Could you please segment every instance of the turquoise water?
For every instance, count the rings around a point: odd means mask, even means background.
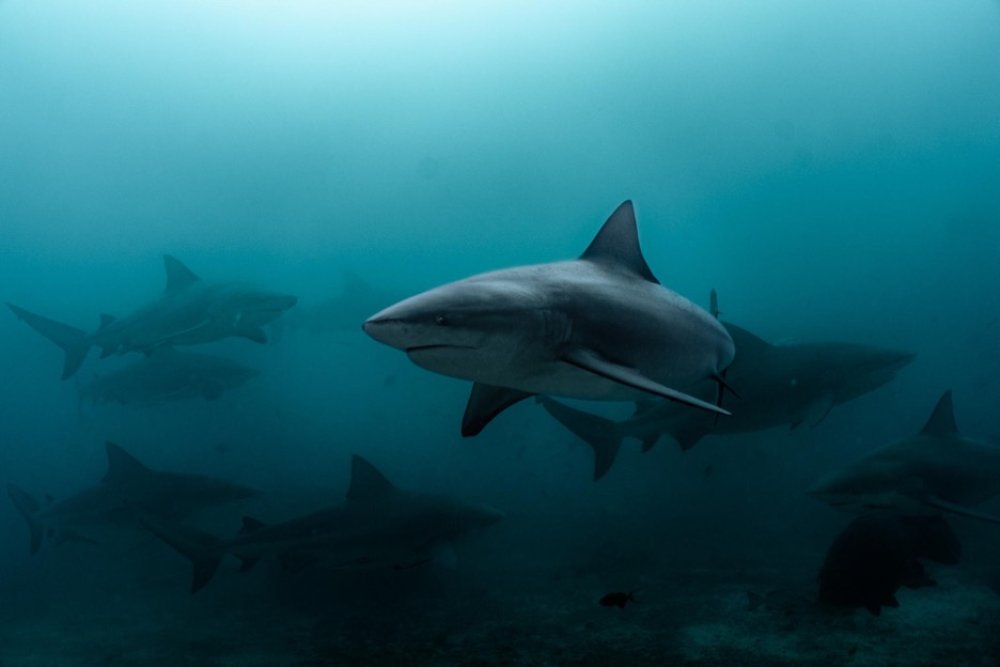
[[[104,441],[115,440],[152,468],[213,475],[256,487],[262,495],[195,515],[190,521],[217,535],[235,534],[245,513],[275,522],[343,501],[353,452],[364,455],[398,485],[489,504],[505,512],[504,522],[457,544],[458,557],[423,568],[350,574],[311,569],[290,573],[270,561],[243,575],[229,559],[206,590],[189,595],[189,563],[137,526],[107,526],[29,557],[25,522],[10,503],[0,508],[0,660],[2,664],[609,664],[783,664],[992,664],[1000,602],[993,592],[997,526],[957,518],[953,524],[965,546],[962,565],[935,569],[938,587],[900,593],[901,608],[828,617],[815,611],[816,576],[828,546],[850,519],[803,493],[816,478],[883,444],[915,433],[944,389],[953,389],[960,431],[984,440],[997,439],[1000,212],[1000,6],[996,2],[536,3],[455,2],[51,3],[0,1],[0,298],[90,332],[103,312],[123,316],[162,293],[164,254],[175,255],[206,282],[244,281],[299,298],[296,306],[266,327],[267,345],[232,337],[191,348],[257,369],[260,375],[221,394],[139,405],[80,401],[81,388],[144,357],[90,355],[77,375],[60,382],[61,351],[6,311],[0,314],[0,480],[58,500],[97,483],[105,471]],[[426,372],[361,332],[363,319],[404,297],[484,270],[577,257],[614,207],[634,200],[643,252],[660,282],[706,308],[716,288],[724,317],[775,343],[847,341],[917,353],[916,360],[886,386],[837,408],[819,426],[710,437],[686,453],[666,440],[646,454],[628,440],[609,475],[594,484],[592,452],[530,401],[509,409],[474,440],[458,435],[469,383]],[[595,604],[605,592],[637,589],[638,602],[620,611]],[[747,591],[781,591],[760,610],[746,610]],[[582,407],[624,418],[629,405]]]

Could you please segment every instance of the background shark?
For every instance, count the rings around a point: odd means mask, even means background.
[[[998,523],[1000,518],[977,511],[974,507],[1000,494],[1000,446],[968,439],[959,435],[954,416],[951,390],[943,394],[925,425],[915,436],[879,448],[855,462],[820,479],[807,492],[839,509],[854,511],[891,510],[917,515],[947,513]]]
[[[216,341],[230,337],[240,337],[263,343],[268,340],[262,326],[273,321],[297,302],[296,297],[267,291],[239,283],[207,284],[174,257],[165,255],[166,287],[159,298],[125,317],[117,318],[102,313],[100,328],[91,334],[7,303],[15,315],[65,351],[62,379],[70,378],[80,368],[91,346],[102,348],[102,357],[131,352],[149,353],[163,346],[190,345]]]
[[[100,483],[64,499],[44,506],[16,485],[8,484],[9,496],[30,527],[30,551],[37,554],[46,535],[58,541],[85,539],[79,529],[92,524],[132,520],[137,513],[176,520],[215,505],[247,498],[258,493],[249,487],[202,475],[158,471],[148,468],[115,443],[107,442],[106,447],[108,465],[106,474]]]
[[[441,286],[388,307],[365,321],[364,330],[376,340],[405,351],[414,363],[432,371],[475,381],[463,420],[462,435],[475,435],[501,411],[532,394],[548,394],[596,400],[633,400],[657,396],[715,413],[729,414],[714,404],[680,391],[711,377],[721,383],[721,374],[734,358],[733,340],[714,318],[685,298],[661,286],[641,255],[632,201],[625,201],[615,210],[579,259],[496,271]]]
[[[616,422],[575,409],[545,397],[539,399],[545,409],[563,425],[590,444],[595,453],[595,480],[604,475],[613,463],[623,439],[629,436],[642,441],[644,451],[650,449],[662,435],[669,435],[686,451],[708,434],[736,434],[762,430],[786,424],[795,429],[803,424],[818,425],[834,407],[870,392],[887,383],[915,358],[913,354],[870,346],[846,343],[824,343],[773,345],[739,326],[724,323],[736,346],[736,358],[726,371],[726,381],[740,396],[727,403],[733,415],[721,419],[699,412],[681,409],[675,404],[663,401],[640,404],[635,415],[624,421]],[[716,388],[706,383],[695,395],[709,399]]]
[[[103,376],[80,388],[81,399],[97,402],[115,402],[125,405],[153,405],[199,397],[214,401],[226,392],[242,385],[259,375],[259,371],[223,357],[174,350],[173,348],[159,348],[147,358],[134,362],[126,367]]]
[[[437,550],[451,543],[472,529],[493,524],[502,519],[502,514],[486,506],[464,503],[450,497],[403,490],[393,485],[374,466],[358,455],[354,455],[347,501],[343,506],[323,510],[295,519],[269,525],[246,516],[240,534],[230,539],[219,539],[191,528],[171,524],[152,517],[143,517],[143,523],[155,534],[193,563],[192,593],[205,586],[215,573],[223,556],[229,554],[241,559],[241,571],[248,571],[263,557],[277,557],[286,568],[296,569],[318,562],[337,568],[405,568],[420,565],[433,559]]]

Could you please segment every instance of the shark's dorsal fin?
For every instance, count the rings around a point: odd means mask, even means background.
[[[772,344],[743,328],[728,322],[723,322],[724,327],[730,334],[737,349],[741,351],[751,349],[762,349],[772,347]]]
[[[609,217],[582,255],[580,259],[611,265],[625,269],[653,283],[659,283],[643,257],[639,243],[633,206],[631,200],[625,200]]]
[[[243,515],[242,520],[242,525],[239,534],[242,535],[255,532],[267,526],[264,522],[250,516]]]
[[[174,257],[170,255],[164,255],[164,266],[166,274],[166,281],[165,292],[169,293],[183,289],[201,279],[182,263]]]
[[[357,501],[376,500],[394,492],[396,488],[374,465],[355,453],[352,457],[352,467],[350,485],[347,495],[348,501]]]
[[[123,482],[150,474],[153,472],[137,459],[115,443],[108,441],[106,445],[108,468],[103,481],[110,484]]]
[[[957,435],[958,431],[954,416],[952,394],[952,390],[947,390],[940,398],[930,417],[921,431],[922,435],[939,436]]]
[[[99,330],[103,330],[110,325],[116,320],[116,317],[112,315],[105,313],[100,314],[100,319]]]

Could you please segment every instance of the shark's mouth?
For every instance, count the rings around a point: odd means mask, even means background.
[[[419,352],[440,349],[464,349],[471,350],[478,349],[474,346],[449,344],[433,344],[429,345],[424,345],[409,347],[405,350],[407,354],[411,354],[415,352]]]

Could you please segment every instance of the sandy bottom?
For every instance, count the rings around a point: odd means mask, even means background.
[[[0,665],[7,667],[90,665],[184,666],[455,665],[921,665],[997,665],[1000,661],[1000,597],[959,567],[934,569],[938,587],[899,592],[901,607],[874,617],[865,611],[831,612],[815,605],[814,568],[792,566],[756,572],[687,567],[660,571],[639,579],[638,602],[622,610],[597,606],[609,575],[515,566],[499,571],[463,563],[455,572],[437,568],[397,573],[282,573],[275,564],[262,563],[253,573],[239,574],[230,562],[203,593],[189,594],[187,564],[168,551],[152,549],[131,555],[130,566],[75,555],[73,546],[31,560],[0,587]],[[752,612],[748,607],[747,590],[766,595],[764,604]]]

